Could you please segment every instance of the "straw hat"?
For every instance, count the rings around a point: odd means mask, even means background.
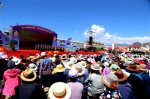
[[[55,69],[54,70],[54,71],[59,72],[64,72],[65,70],[65,68],[60,64],[58,65],[57,65]]]
[[[16,57],[13,57],[11,60],[15,62],[15,65],[18,65],[21,61],[22,60]]]
[[[127,62],[123,63],[123,66],[127,66],[131,64],[133,62],[131,61],[125,61]]]
[[[30,82],[35,80],[37,76],[35,72],[30,68],[27,68],[26,70],[22,72],[20,76],[23,81],[25,81]]]
[[[77,75],[77,71],[72,69],[71,71],[70,69],[68,74],[70,78],[75,78],[79,75]]]
[[[104,64],[102,64],[106,67],[109,67],[109,63],[108,62],[104,62]]]
[[[138,71],[139,69],[139,67],[134,64],[131,64],[125,68],[128,70],[131,71]]]
[[[102,75],[102,81],[107,87],[115,89],[111,86],[111,83],[116,83],[117,85],[114,87],[118,86],[117,82],[118,82],[118,77],[114,74],[110,72],[108,75]]]
[[[67,59],[67,55],[65,54],[64,53],[61,57],[62,61],[63,60]]]
[[[71,57],[70,60],[71,61],[75,64],[77,61],[78,60],[74,57]]]
[[[79,62],[73,66],[72,69],[76,70],[78,72],[82,72],[83,68],[83,64],[80,62]]]
[[[72,61],[70,61],[66,63],[65,66],[66,68],[71,69],[74,64]]]
[[[136,65],[138,66],[140,70],[147,71],[148,70],[146,66],[146,64],[139,64],[141,65]]]
[[[91,66],[91,69],[94,70],[101,70],[102,69],[99,64],[95,64],[94,66]]]
[[[71,95],[71,90],[69,86],[65,83],[61,82],[56,82],[58,83],[54,83],[50,88],[48,94],[50,95],[48,95],[50,99],[69,99]]]
[[[124,81],[128,78],[127,75],[120,70],[116,70],[116,72],[114,73],[118,78],[118,82],[120,82]]]
[[[86,66],[86,65],[85,61],[81,61],[81,63],[85,68]]]

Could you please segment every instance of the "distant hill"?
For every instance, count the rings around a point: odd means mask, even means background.
[[[115,46],[129,46],[131,44],[115,44]]]
[[[150,42],[144,43],[143,44],[139,42],[134,42],[133,45],[136,44],[140,46],[141,48],[142,46],[145,47],[148,45],[150,46]]]
[[[130,44],[115,44],[114,46],[126,46],[124,47],[129,46],[130,46]],[[111,46],[113,45],[105,45],[107,46]]]
[[[135,45],[135,44],[140,46],[138,47],[142,47],[142,44],[144,48],[145,47],[148,45],[150,46],[150,42],[144,43],[143,44],[139,42],[135,42],[132,44],[115,44],[115,46],[126,46]],[[113,46],[111,45],[104,45],[107,46]]]

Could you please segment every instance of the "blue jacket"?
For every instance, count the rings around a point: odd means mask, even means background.
[[[148,73],[144,72],[142,72],[141,75],[144,82],[148,91],[149,96],[150,94],[150,78]]]
[[[133,95],[133,93],[132,86],[127,82],[123,83],[119,83],[118,90],[119,90],[121,95],[123,99],[135,99]]]

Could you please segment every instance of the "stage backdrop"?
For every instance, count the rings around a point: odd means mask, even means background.
[[[50,44],[52,46],[57,46],[57,34],[55,32],[45,28],[39,26],[31,25],[16,25],[18,26],[13,26],[13,28],[12,39],[17,41],[18,42],[18,46],[17,44],[16,49],[21,49],[19,48],[26,49],[27,47],[27,45],[30,49],[34,48],[33,49],[35,48],[35,44],[41,43],[46,44]]]

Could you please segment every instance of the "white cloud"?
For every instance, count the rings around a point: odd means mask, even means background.
[[[111,44],[112,42],[113,41],[118,44],[118,43],[121,44],[125,43],[126,44],[131,44],[138,41],[140,42],[144,42],[142,43],[146,42],[150,42],[150,37],[147,36],[143,37],[122,37],[112,34],[111,34],[107,32],[105,32],[105,28],[103,26],[95,25],[96,24],[92,25],[90,30],[94,31],[95,32],[94,36],[94,40],[96,41],[103,42],[105,44]],[[89,37],[88,30],[88,28],[84,33],[85,38],[86,37]]]

